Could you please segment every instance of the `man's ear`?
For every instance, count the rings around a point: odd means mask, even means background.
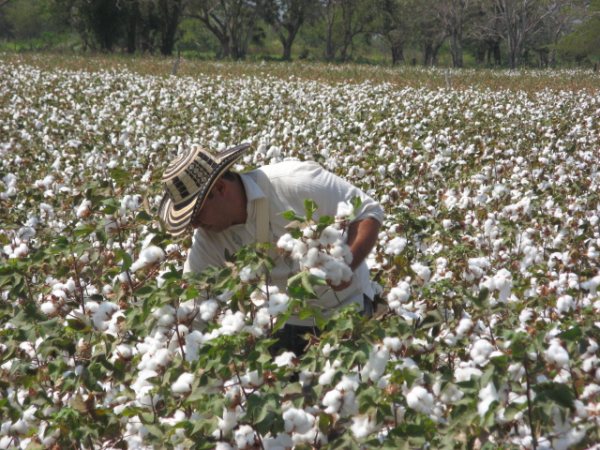
[[[223,178],[219,178],[215,183],[212,189],[212,192],[217,193],[222,196],[227,188],[227,182]]]

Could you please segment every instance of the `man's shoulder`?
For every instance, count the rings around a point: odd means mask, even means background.
[[[280,162],[263,166],[254,170],[260,170],[271,180],[275,180],[285,178],[290,178],[312,176],[316,170],[323,170],[322,166],[314,161],[285,160]]]

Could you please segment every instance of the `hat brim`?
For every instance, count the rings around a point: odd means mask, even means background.
[[[245,151],[250,147],[250,143],[244,143],[237,146],[229,148],[219,154],[221,160],[207,181],[200,190],[177,204],[174,204],[170,197],[165,193],[159,207],[159,218],[165,230],[170,234],[174,236],[178,236],[182,234],[187,230],[194,212],[203,206],[209,193],[218,179],[234,164],[235,164]]]

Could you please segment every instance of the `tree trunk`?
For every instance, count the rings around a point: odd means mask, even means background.
[[[392,61],[392,65],[396,65],[401,62],[404,62],[403,44],[392,44],[391,47]]]
[[[139,19],[139,9],[138,0],[131,2],[131,7],[128,12],[127,31],[127,52],[131,54],[135,53],[137,46],[137,27]]]
[[[458,68],[463,68],[463,57],[462,40],[458,33],[456,32],[451,35],[451,52],[453,63],[453,67]]]

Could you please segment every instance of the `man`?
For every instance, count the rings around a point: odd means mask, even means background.
[[[324,215],[335,216],[340,202],[349,203],[355,197],[359,197],[362,202],[355,219],[348,227],[347,242],[353,257],[350,267],[353,272],[352,279],[335,286],[319,287],[318,298],[313,301],[326,315],[336,308],[356,303],[369,315],[373,292],[365,259],[375,244],[383,217],[383,209],[361,190],[324,169],[315,162],[286,161],[239,174],[230,171],[231,166],[248,150],[250,144],[243,144],[215,154],[198,147],[190,149],[170,164],[162,177],[166,192],[159,209],[160,218],[165,228],[173,235],[180,235],[190,228],[195,229],[192,246],[184,267],[185,272],[200,272],[207,267],[224,265],[226,253],[233,254],[243,246],[265,240],[275,245],[280,237],[287,232],[285,227],[288,223],[281,213],[292,210],[299,215],[304,215],[304,201],[311,198],[318,206],[314,219]],[[299,337],[314,327],[313,321],[291,317],[280,336],[280,347],[300,352],[303,342]],[[280,289],[285,290],[288,277],[298,270],[298,264],[281,255],[275,258],[275,265],[271,276]]]

